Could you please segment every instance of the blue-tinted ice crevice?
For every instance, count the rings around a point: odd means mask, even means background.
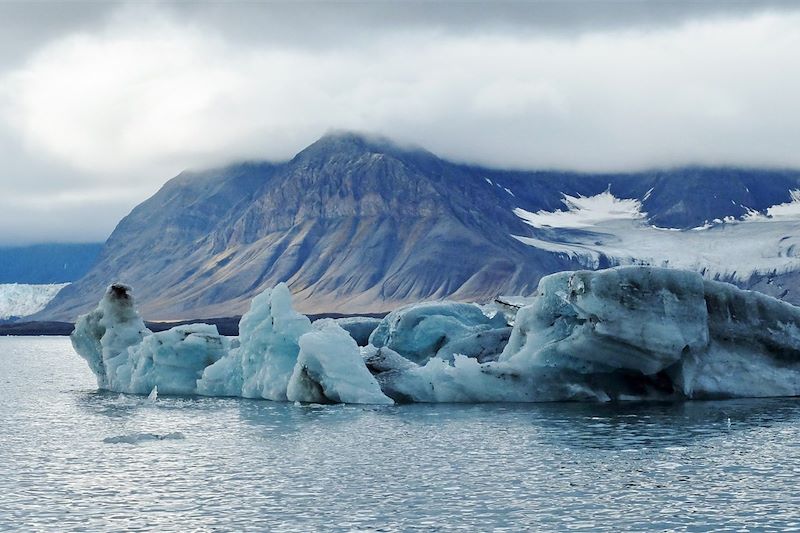
[[[194,324],[152,334],[136,311],[129,286],[111,285],[96,310],[80,317],[71,338],[75,349],[88,363],[102,389],[147,395],[156,385],[160,394],[232,396],[282,401],[390,404],[395,402],[590,401],[785,396],[800,396],[800,308],[759,293],[741,290],[728,284],[705,280],[694,272],[646,267],[620,267],[601,271],[562,272],[542,279],[535,294],[513,300],[518,305],[427,302],[399,308],[377,323],[372,319],[322,320],[313,322],[293,309],[289,290],[283,283],[258,295],[241,321],[239,338],[222,337],[212,325]],[[366,346],[366,332],[373,329]]]

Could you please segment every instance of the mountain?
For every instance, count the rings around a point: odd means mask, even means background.
[[[119,281],[133,285],[144,317],[163,320],[241,314],[255,293],[286,280],[295,295],[298,309],[305,312],[382,312],[407,302],[448,297],[465,300],[485,300],[500,294],[530,294],[543,274],[586,266],[598,267],[639,260],[611,247],[608,239],[630,244],[643,228],[672,228],[675,234],[692,235],[702,230],[689,229],[766,213],[772,206],[793,202],[792,191],[800,188],[800,171],[781,170],[724,169],[695,167],[624,174],[586,174],[566,172],[497,170],[448,162],[421,148],[400,146],[382,138],[340,132],[327,135],[284,163],[249,162],[201,172],[183,172],[122,220],[106,243],[96,265],[83,278],[62,290],[37,318],[69,319],[92,308],[108,284]],[[628,224],[618,235],[613,227],[601,236],[575,222],[594,218],[609,224]],[[766,283],[756,271],[746,283]],[[570,197],[577,199],[571,207],[563,202]],[[558,220],[556,227],[541,220]]]
[[[42,244],[26,246],[0,247],[0,283],[43,284],[61,283],[74,281],[85,275],[96,262],[103,247],[103,243],[90,243],[86,244]]]

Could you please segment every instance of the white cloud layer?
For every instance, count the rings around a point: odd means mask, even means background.
[[[70,208],[60,191],[75,187],[69,202],[84,193],[89,206],[97,188],[122,185],[120,196],[106,205],[127,205],[142,199],[178,170],[217,164],[240,158],[285,159],[331,128],[370,131],[423,146],[444,157],[504,167],[624,170],[689,163],[800,167],[800,31],[800,12],[782,11],[688,20],[672,26],[599,29],[572,34],[501,30],[461,32],[419,26],[391,28],[366,40],[312,47],[232,37],[205,20],[189,22],[154,7],[122,10],[98,28],[59,36],[0,76],[0,140],[4,130],[27,159],[46,160],[51,171],[80,178],[31,177],[24,171],[1,178],[23,193],[31,181],[45,185],[60,210]],[[87,225],[74,224],[77,236]],[[0,213],[0,227],[9,216]]]

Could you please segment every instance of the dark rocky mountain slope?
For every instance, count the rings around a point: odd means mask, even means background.
[[[328,134],[286,163],[248,162],[210,171],[181,173],[123,219],[109,238],[95,267],[79,281],[65,288],[37,318],[69,320],[93,307],[108,284],[119,281],[132,285],[144,316],[155,321],[242,314],[255,294],[282,281],[288,282],[301,312],[383,312],[407,302],[448,297],[465,300],[486,300],[503,293],[530,294],[543,274],[580,266],[564,254],[556,254],[523,244],[511,235],[527,235],[531,230],[512,210],[560,209],[562,194],[594,195],[609,189],[616,197],[641,199],[652,223],[677,228],[690,228],[712,219],[746,214],[746,207],[759,210],[790,199],[789,190],[800,187],[800,172],[691,168],[630,174],[585,174],[551,171],[502,171],[447,162],[422,149],[401,147],[386,140],[347,133]]]

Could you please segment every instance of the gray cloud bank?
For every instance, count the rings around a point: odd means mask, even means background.
[[[286,159],[330,128],[378,132],[401,141],[419,144],[447,158],[504,167],[622,170],[695,163],[800,167],[800,103],[800,9],[791,2],[641,2],[361,3],[52,3],[0,4],[0,244],[55,240],[95,240],[104,238],[121,216],[182,168],[214,165],[241,158]]]

